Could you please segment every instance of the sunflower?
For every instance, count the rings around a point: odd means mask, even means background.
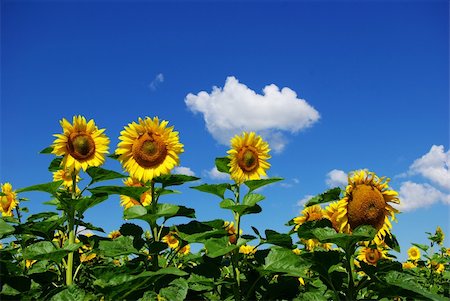
[[[223,227],[227,232],[229,237],[229,241],[231,244],[235,244],[237,240],[237,231],[235,227],[234,226],[234,222],[225,221]],[[242,229],[240,229],[240,236],[243,232]]]
[[[62,186],[71,189],[73,185],[72,172],[69,170],[61,169],[54,172],[53,173],[53,181],[56,182],[62,180]],[[78,174],[78,171],[74,171],[76,174],[76,182],[77,184],[80,180],[81,179]]]
[[[339,214],[339,202],[332,202],[327,206],[323,212],[324,217],[330,220],[332,224],[332,227],[338,232],[340,231],[341,221],[340,223]]]
[[[416,247],[414,246],[409,249],[408,248],[407,255],[408,253],[408,258],[413,261],[417,261],[421,257],[420,250]]]
[[[295,232],[304,222],[310,221],[319,220],[323,218],[323,213],[322,208],[318,205],[312,205],[314,206],[305,207],[307,208],[303,209],[300,216],[294,218],[293,221],[296,225],[294,228]]]
[[[381,244],[385,236],[390,235],[390,230],[392,227],[390,219],[395,221],[395,213],[399,212],[389,204],[392,203],[399,204],[398,194],[396,191],[387,189],[389,180],[384,177],[380,178],[372,172],[364,170],[354,171],[349,177],[349,182],[346,188],[345,195],[339,202],[339,213],[337,217],[341,223],[340,227],[340,231],[346,233],[350,233],[359,226],[364,225],[369,225],[374,227],[377,231],[374,241],[377,244]]]
[[[435,234],[436,241],[439,245],[443,245],[443,240],[444,242],[445,235],[440,226],[439,225],[436,229]]]
[[[436,273],[441,274],[445,269],[445,268],[444,264],[435,262],[433,261],[430,262],[432,263],[428,264],[428,267],[432,268]]]
[[[189,244],[187,244],[178,251],[178,254],[183,255],[181,256],[187,255],[191,252],[190,251],[191,248]]]
[[[128,171],[132,177],[144,182],[150,181],[155,177],[169,173],[175,166],[179,165],[179,159],[178,155],[184,151],[183,146],[179,141],[178,132],[173,131],[173,127],[167,127],[168,123],[167,121],[160,122],[157,117],[153,118],[146,117],[145,119],[139,118],[139,123],[132,122],[121,132],[120,141],[115,153],[119,156],[118,160],[122,163],[124,169]]]
[[[231,140],[231,148],[228,152],[228,157],[230,161],[229,165],[231,178],[237,183],[242,183],[247,180],[254,180],[259,179],[263,176],[267,176],[265,171],[271,166],[267,161],[271,156],[269,154],[270,149],[268,143],[264,141],[261,137],[253,132],[243,132],[242,136],[236,135]]]
[[[138,205],[147,206],[151,204],[152,198],[151,189],[149,189],[149,190],[143,193],[140,198],[140,202],[128,196],[122,195],[120,195],[121,202],[120,204],[126,208],[124,209],[127,209],[136,205]],[[130,177],[124,180],[124,184],[129,187],[141,187],[145,186],[138,180]]]
[[[16,193],[12,190],[12,186],[10,183],[6,183],[1,185],[1,191],[4,195],[0,195],[0,212],[2,212],[2,216],[11,216],[13,215],[12,211],[19,203],[17,199],[16,198]]]
[[[241,245],[239,249],[239,253],[240,253],[251,256],[252,254],[253,256],[256,252],[256,248],[255,246],[245,245]]]
[[[162,238],[162,241],[166,243],[167,243],[170,248],[175,249],[179,246],[179,241],[177,237],[175,236],[175,232],[172,231],[170,232]]]
[[[413,262],[408,261],[403,263],[402,264],[403,269],[412,269],[418,266]]]
[[[108,152],[109,143],[109,139],[104,133],[105,129],[98,129],[95,123],[92,119],[87,122],[85,117],[79,115],[73,117],[73,126],[64,117],[60,122],[63,129],[63,134],[55,134],[56,139],[52,145],[53,148],[52,153],[58,156],[64,156],[61,165],[65,170],[78,170],[83,169],[84,171],[91,166],[99,166],[103,164],[105,160],[105,156]]]
[[[368,246],[368,244],[365,244],[367,245],[361,248],[357,257],[358,260],[366,262],[368,264],[376,266],[377,263],[380,259],[387,258],[386,253],[388,252],[387,251],[377,246],[373,247]]]
[[[112,239],[113,240],[123,235],[119,232],[121,231],[115,230],[111,231],[108,235],[108,237]]]

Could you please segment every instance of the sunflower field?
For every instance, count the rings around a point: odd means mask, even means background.
[[[395,253],[401,250],[391,227],[399,212],[394,206],[401,202],[396,191],[389,188],[389,179],[366,170],[357,170],[349,174],[346,190],[336,187],[311,198],[299,215],[286,222],[288,229],[284,234],[267,228],[263,233],[254,227],[252,234],[242,233],[241,222],[247,215],[262,212],[260,202],[265,199],[260,188],[284,179],[267,177],[266,172],[270,167],[269,144],[254,132],[245,132],[231,139],[229,152],[215,159],[216,170],[229,174],[229,182],[218,184],[198,184],[198,177],[170,173],[180,163],[179,156],[184,150],[178,134],[167,121],[146,117],[124,127],[115,150],[110,152],[110,140],[94,121],[75,115],[72,121],[61,119],[62,133],[56,134],[53,144],[40,152],[52,156],[48,170],[53,173],[53,181],[17,189],[10,183],[1,184],[0,255],[0,300],[326,300],[450,300],[450,249],[443,246],[444,234],[439,226],[434,233],[425,233],[430,241],[427,245],[412,243],[406,263],[397,261]],[[179,185],[188,185],[198,193],[205,193],[223,209],[231,213],[234,219],[230,221],[219,219],[201,221],[196,219],[195,209],[169,203],[171,196]],[[106,235],[101,227],[84,221],[84,214],[93,207],[108,200],[111,195],[120,195],[124,221],[120,228]],[[49,196],[50,212],[30,213],[23,205],[27,200],[20,193],[38,191]],[[118,160],[124,170],[117,171],[101,168],[106,160]],[[168,223],[173,217],[183,217],[190,221],[183,224]],[[191,250],[191,244],[200,245],[199,251]]]

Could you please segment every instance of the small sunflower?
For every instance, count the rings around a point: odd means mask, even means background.
[[[239,249],[239,253],[241,253],[247,255],[254,255],[256,253],[256,249],[255,246],[245,245],[241,245]]]
[[[295,231],[304,223],[308,221],[321,220],[324,216],[324,214],[320,205],[312,205],[314,206],[305,207],[307,208],[303,209],[300,216],[294,218],[293,221],[296,225],[294,228]]]
[[[115,230],[111,231],[108,235],[108,237],[112,239],[113,240],[123,235],[119,232],[121,231]]]
[[[191,248],[189,244],[186,245],[179,250],[178,253],[179,254],[183,256],[187,255],[191,252],[190,251]]]
[[[0,195],[0,212],[2,212],[2,216],[11,216],[13,215],[12,211],[19,203],[17,199],[16,193],[12,190],[12,186],[10,183],[6,183],[1,185],[1,191],[4,195]]]
[[[445,268],[444,264],[435,262],[432,261],[431,264],[427,265],[431,268],[437,273],[440,274],[445,270]]]
[[[377,246],[373,247],[369,247],[367,243],[366,246],[362,247],[359,252],[359,255],[357,256],[357,260],[366,262],[368,264],[376,266],[379,260],[387,257],[386,255],[387,251]]]
[[[403,263],[402,264],[403,269],[412,269],[418,266],[413,262],[408,261]]]
[[[175,236],[175,232],[171,232],[173,231],[170,232],[162,238],[162,241],[166,243],[167,243],[170,248],[175,249],[179,246],[179,241],[177,237]]]
[[[229,237],[229,241],[231,244],[235,244],[237,240],[237,231],[235,227],[234,226],[234,222],[225,221],[223,227],[228,233]],[[243,232],[242,229],[240,229],[240,236]]]
[[[266,161],[271,157],[269,154],[270,149],[268,143],[264,141],[261,137],[253,132],[243,132],[242,136],[236,135],[231,140],[231,148],[228,152],[228,157],[230,161],[229,165],[231,178],[237,183],[242,183],[247,180],[254,180],[259,179],[263,176],[266,176],[266,171],[271,165]]]
[[[53,173],[53,181],[55,182],[63,180],[62,185],[63,186],[67,188],[71,189],[73,185],[72,172],[69,170],[68,170],[61,169],[54,172]],[[76,183],[78,183],[79,182],[81,178],[79,176],[77,171],[73,171],[76,172]]]
[[[340,231],[346,233],[350,233],[359,226],[364,225],[370,225],[377,229],[377,233],[374,239],[375,244],[381,244],[385,237],[390,234],[390,230],[392,227],[390,219],[395,221],[395,214],[399,211],[392,207],[390,203],[399,203],[398,194],[396,191],[387,189],[389,180],[384,177],[380,178],[372,172],[364,170],[354,171],[349,178],[349,182],[346,188],[345,195],[339,202],[339,214],[337,218],[341,221]]]
[[[93,119],[86,121],[85,117],[81,116],[73,116],[73,124],[70,124],[64,117],[60,122],[63,129],[63,134],[55,134],[56,139],[52,145],[53,148],[52,153],[58,156],[64,156],[61,165],[65,170],[78,170],[83,169],[84,171],[91,166],[99,166],[103,164],[105,160],[105,156],[108,152],[109,143],[109,139],[104,133],[105,129],[98,129]]]
[[[160,175],[169,174],[172,169],[179,164],[179,154],[184,151],[183,146],[179,141],[178,132],[173,131],[173,127],[167,127],[168,123],[167,121],[160,122],[157,117],[153,118],[146,117],[145,119],[139,118],[139,123],[132,122],[121,132],[120,141],[115,153],[119,156],[118,160],[122,163],[124,169],[128,171],[132,177],[138,179],[143,182],[147,182]]]
[[[334,229],[338,232],[340,231],[341,223],[339,216],[339,202],[332,202],[327,206],[323,212],[325,218],[329,219],[331,222]]]
[[[421,255],[420,250],[416,247],[414,246],[409,249],[408,248],[407,255],[408,253],[408,258],[413,261],[418,261],[416,260],[420,259]]]
[[[151,189],[149,189],[149,190],[143,193],[140,198],[140,202],[128,196],[122,195],[120,195],[121,203],[121,205],[127,209],[136,205],[139,205],[146,206],[150,205],[152,200],[152,196]],[[129,187],[144,187],[144,186],[139,180],[130,177],[124,180],[124,184]]]
[[[445,236],[445,235],[441,227],[439,225],[436,229],[435,233],[436,241],[439,245],[443,245],[444,240]]]

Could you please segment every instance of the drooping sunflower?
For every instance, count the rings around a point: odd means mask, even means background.
[[[378,231],[373,241],[377,244],[382,244],[385,236],[390,235],[390,230],[392,227],[391,221],[395,219],[395,213],[400,212],[392,207],[390,203],[399,203],[398,194],[395,190],[390,190],[388,184],[389,180],[384,177],[380,178],[372,172],[364,170],[359,170],[350,175],[348,184],[346,188],[345,195],[339,202],[339,213],[338,218],[341,222],[340,231],[346,233],[350,233],[359,226],[364,225],[370,225]]]
[[[138,205],[146,206],[150,205],[152,200],[152,196],[151,189],[149,189],[149,190],[143,193],[140,198],[140,202],[128,196],[122,195],[120,195],[121,205],[125,207],[125,209],[127,209],[133,206]],[[126,179],[125,178],[124,183],[125,185],[131,187],[144,187],[144,185],[137,179],[135,179],[130,177]]]
[[[407,252],[409,260],[414,261],[418,261],[416,260],[420,259],[421,255],[420,251],[417,247],[413,246],[414,247],[409,248]]]
[[[358,260],[366,262],[368,264],[376,266],[379,260],[387,257],[386,255],[387,251],[382,248],[378,246],[372,246],[372,247],[367,244],[365,244],[367,245],[361,248],[357,257]]]
[[[334,229],[338,232],[340,231],[341,223],[339,216],[339,202],[331,202],[323,211],[325,219],[326,218],[330,220]]]
[[[105,156],[108,152],[109,144],[109,139],[104,133],[105,129],[98,129],[95,123],[92,119],[87,122],[85,117],[81,116],[73,116],[73,124],[70,124],[64,117],[60,122],[63,129],[63,134],[55,134],[56,139],[52,145],[53,148],[52,153],[58,156],[64,156],[61,165],[63,169],[67,171],[83,169],[85,171],[88,167],[95,166],[99,166],[103,164],[105,160]]]
[[[320,205],[312,205],[314,206],[305,207],[307,208],[303,209],[300,216],[294,218],[293,221],[295,224],[294,230],[296,231],[300,226],[301,225],[306,222],[309,221],[319,220],[323,218],[324,216],[322,209]]]
[[[262,137],[253,132],[243,132],[242,136],[236,135],[231,140],[231,148],[227,153],[230,160],[229,166],[230,168],[230,177],[237,183],[242,183],[247,180],[254,180],[259,179],[263,176],[266,176],[266,171],[271,165],[266,161],[271,157],[269,154],[269,144],[262,139]]]
[[[11,216],[13,215],[12,211],[19,203],[17,199],[16,193],[12,190],[12,186],[10,183],[6,183],[1,185],[1,191],[4,195],[0,195],[0,212],[2,212],[2,216]]]
[[[160,175],[169,174],[172,169],[179,164],[179,154],[184,151],[183,146],[179,141],[179,137],[178,132],[173,131],[173,127],[167,127],[168,122],[164,120],[160,122],[158,117],[152,118],[146,117],[145,119],[139,118],[137,123],[135,122],[129,123],[121,133],[120,140],[115,154],[120,155],[118,159],[122,164],[125,170],[129,172],[131,176],[145,183]]]

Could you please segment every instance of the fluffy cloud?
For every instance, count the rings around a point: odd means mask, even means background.
[[[399,197],[401,201],[400,205],[395,207],[403,211],[411,211],[419,208],[428,207],[436,203],[441,201],[449,204],[449,195],[447,195],[430,185],[426,183],[423,184],[419,183],[415,183],[410,181],[405,181],[401,186],[399,190]]]
[[[304,205],[312,198],[315,196],[313,195],[305,195],[303,198],[297,201],[297,206],[301,207],[301,210],[303,210]]]
[[[164,75],[161,73],[160,73],[156,75],[156,76],[149,85],[149,88],[152,90],[156,90],[160,83],[164,82]]]
[[[341,170],[334,169],[328,173],[327,174],[326,180],[325,180],[328,187],[345,186],[346,186],[348,182],[348,178],[347,173]]]
[[[212,179],[219,180],[228,180],[230,176],[229,175],[229,174],[218,171],[216,167],[214,167],[210,170],[205,172],[208,177]]]
[[[262,94],[258,94],[240,82],[234,77],[228,77],[223,88],[214,87],[210,94],[202,90],[197,95],[190,93],[185,97],[185,103],[193,113],[202,113],[208,130],[215,139],[221,144],[228,145],[231,137],[244,131],[255,131],[262,135],[270,144],[272,149],[277,152],[282,151],[287,142],[285,132],[295,133],[312,125],[320,118],[319,113],[303,99],[298,98],[296,92],[286,87],[280,90],[276,85],[272,84],[265,87]]]
[[[433,145],[428,153],[427,153],[420,158],[414,161],[410,168],[410,172],[413,174],[419,174],[431,181],[448,190],[450,190],[450,172],[449,168],[450,164],[450,151],[445,152],[443,145]]]
[[[181,174],[191,176],[195,176],[195,173],[188,167],[179,166],[174,168],[172,173],[175,174]]]

